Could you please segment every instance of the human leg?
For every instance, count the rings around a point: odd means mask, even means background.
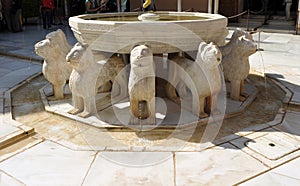
[[[287,1],[285,10],[286,14],[286,18],[287,20],[292,18],[290,16],[290,11],[292,4],[291,2],[288,2]]]
[[[15,32],[19,32],[23,30],[22,27],[22,19],[21,21],[22,10],[20,9],[18,9],[15,14],[12,14],[12,24],[11,22],[12,27],[12,31]]]
[[[41,15],[42,13],[42,18],[43,28],[46,29],[46,12],[44,8],[42,8]]]
[[[46,21],[46,25],[48,29],[49,28],[51,27],[51,10],[50,9],[46,9],[45,11],[45,15],[46,19],[45,17]]]
[[[4,16],[5,22],[9,31],[12,31],[11,20],[11,15],[10,11],[11,13],[10,9],[6,10],[3,10],[3,14]]]

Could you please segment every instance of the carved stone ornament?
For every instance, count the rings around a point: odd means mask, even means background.
[[[131,124],[140,124],[140,122],[151,124],[155,124],[155,68],[153,60],[153,54],[150,48],[144,45],[138,45],[132,49],[130,56],[130,60],[131,68],[129,78],[128,88],[129,94],[130,102]]]
[[[54,94],[54,98],[49,98],[54,100],[59,99],[63,99],[64,95],[63,90],[67,80],[69,79],[72,69],[70,65],[66,63],[66,56],[71,48],[66,39],[66,37],[62,30],[58,29],[57,31],[54,31],[47,34],[45,39],[35,44],[35,52],[44,59],[42,70],[44,76],[52,85]]]
[[[236,29],[233,34],[229,42],[224,46],[220,47],[221,53],[222,51],[223,58],[222,62],[225,80],[230,81],[230,98],[234,100],[243,101],[246,99],[247,95],[244,95],[243,92],[244,81],[247,77],[249,73],[250,67],[249,60],[249,56],[255,53],[257,48],[256,44],[254,42],[252,37],[249,33],[244,31],[240,29]]]

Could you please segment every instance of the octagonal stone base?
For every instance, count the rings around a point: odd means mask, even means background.
[[[200,119],[187,109],[181,107],[167,98],[156,98],[156,125],[140,125],[140,126],[129,124],[130,114],[129,105],[130,107],[129,99],[126,98],[119,100],[113,105],[110,104],[110,93],[98,93],[96,97],[96,102],[97,104],[101,103],[103,109],[98,111],[98,116],[93,116],[86,118],[84,118],[66,113],[72,108],[71,93],[67,85],[65,88],[66,99],[51,101],[46,98],[52,94],[52,87],[48,84],[40,90],[41,97],[46,111],[66,117],[70,119],[100,128],[131,128],[140,130],[153,129],[151,128],[160,129],[171,129],[193,125],[195,124],[199,125],[208,124],[210,117]],[[213,117],[213,121],[218,121],[235,116],[244,112],[247,107],[254,101],[258,92],[255,86],[245,82],[245,93],[250,96],[243,102],[235,101],[228,98],[226,101],[226,108],[225,115],[220,114]]]

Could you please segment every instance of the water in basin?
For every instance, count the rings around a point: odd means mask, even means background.
[[[192,16],[186,15],[175,15],[163,14],[159,14],[160,18],[159,17],[159,21],[181,21],[190,20],[188,21],[195,20],[201,20],[208,19],[207,17],[195,16],[190,15]],[[83,19],[90,20],[108,21],[139,21],[138,18],[138,16],[134,15],[116,15],[114,16],[110,15],[106,17],[88,17]]]

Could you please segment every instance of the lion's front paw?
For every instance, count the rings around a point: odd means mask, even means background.
[[[53,96],[49,96],[48,99],[50,101],[54,101],[59,100],[64,98],[62,98]]]
[[[200,112],[199,115],[200,118],[205,118],[209,116],[208,114],[204,112]]]
[[[243,102],[246,101],[247,97],[248,96],[240,95],[239,97],[239,101]]]
[[[245,101],[249,96],[250,95],[244,92],[242,92],[239,99],[241,100],[239,101]]]
[[[79,109],[73,108],[75,109],[71,109],[71,110],[67,112],[70,114],[75,115],[81,112],[81,110]]]
[[[83,118],[87,118],[87,117],[91,116],[91,113],[86,111],[79,113],[78,116]]]

